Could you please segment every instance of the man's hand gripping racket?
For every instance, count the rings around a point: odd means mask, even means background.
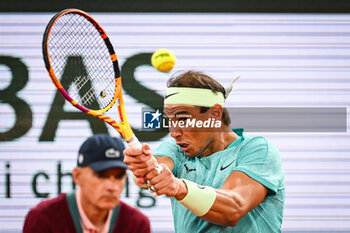
[[[142,147],[139,141],[134,134],[128,121],[125,110],[122,93],[122,83],[117,56],[109,39],[102,27],[90,16],[87,13],[77,9],[66,9],[56,14],[49,22],[44,33],[42,45],[45,65],[54,84],[61,95],[69,102],[78,109],[85,113],[98,118],[115,128],[126,141],[129,147],[135,148],[142,152]],[[112,108],[116,103],[120,121],[119,122],[103,114]],[[163,170],[158,164],[156,160],[152,155],[151,159],[159,173]]]

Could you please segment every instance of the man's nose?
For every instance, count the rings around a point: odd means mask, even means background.
[[[109,178],[105,180],[105,185],[107,189],[113,191],[117,191],[119,188],[119,182],[121,182],[121,181],[112,176],[109,177]]]
[[[182,134],[182,132],[180,128],[178,127],[169,127],[170,135],[172,137],[176,139],[177,138],[181,136]]]

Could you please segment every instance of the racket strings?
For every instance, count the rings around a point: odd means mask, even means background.
[[[104,109],[110,104],[114,97],[115,87],[115,74],[114,69],[107,46],[94,25],[82,16],[74,13],[69,13],[58,18],[52,27],[48,42],[48,48],[50,56],[51,65],[55,74],[71,97],[81,105],[91,109]]]

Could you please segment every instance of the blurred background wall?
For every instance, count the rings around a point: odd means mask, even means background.
[[[62,9],[74,7],[88,12],[105,28],[118,55],[122,72],[127,114],[141,141],[150,143],[153,149],[169,137],[167,133],[142,132],[142,108],[153,107],[162,102],[167,80],[174,73],[191,69],[206,72],[225,86],[237,75],[241,76],[227,102],[228,107],[252,108],[257,107],[345,109],[345,120],[349,120],[350,92],[350,1],[289,1],[223,1],[219,3],[212,1],[103,1],[103,4],[92,1],[77,2],[62,0],[58,2],[42,1],[1,1],[0,8],[0,232],[20,232],[27,211],[44,198],[53,197],[62,192],[70,192],[73,187],[70,172],[74,166],[79,146],[84,139],[94,133],[107,133],[118,136],[112,128],[97,120],[78,112],[58,95],[44,67],[41,50],[42,36],[47,23],[54,14]],[[289,132],[285,130],[248,130],[250,136],[261,135],[267,137],[280,149],[285,170],[286,195],[282,232],[350,232],[350,142],[349,127],[345,124],[342,130],[329,130],[330,123],[317,131]],[[153,232],[174,232],[169,198],[163,197],[153,198],[129,182],[122,196],[124,201],[138,208],[151,218]],[[169,48],[177,55],[177,64],[170,73],[161,73],[150,65],[150,55],[159,48]],[[240,127],[237,120],[233,119],[232,127]],[[116,117],[116,112],[111,111],[109,116]]]

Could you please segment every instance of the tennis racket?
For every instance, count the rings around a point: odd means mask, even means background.
[[[133,132],[127,118],[124,105],[122,91],[122,81],[117,56],[107,35],[100,25],[90,16],[87,13],[77,9],[66,9],[56,14],[47,25],[43,39],[43,54],[45,65],[54,84],[61,95],[75,107],[85,113],[98,118],[115,128],[127,142],[129,146],[134,147],[141,148],[140,144]],[[120,122],[119,122],[103,114],[114,106],[115,104],[118,110]]]
[[[85,113],[95,117],[107,123],[117,130],[126,141],[130,147],[141,148],[141,144],[134,134],[128,121],[123,100],[122,89],[122,81],[117,56],[107,35],[100,25],[90,16],[86,12],[76,9],[66,9],[56,14],[49,22],[44,33],[42,45],[45,65],[50,77],[60,94],[75,107]],[[120,122],[117,121],[103,114],[113,107],[115,104],[118,110]]]

